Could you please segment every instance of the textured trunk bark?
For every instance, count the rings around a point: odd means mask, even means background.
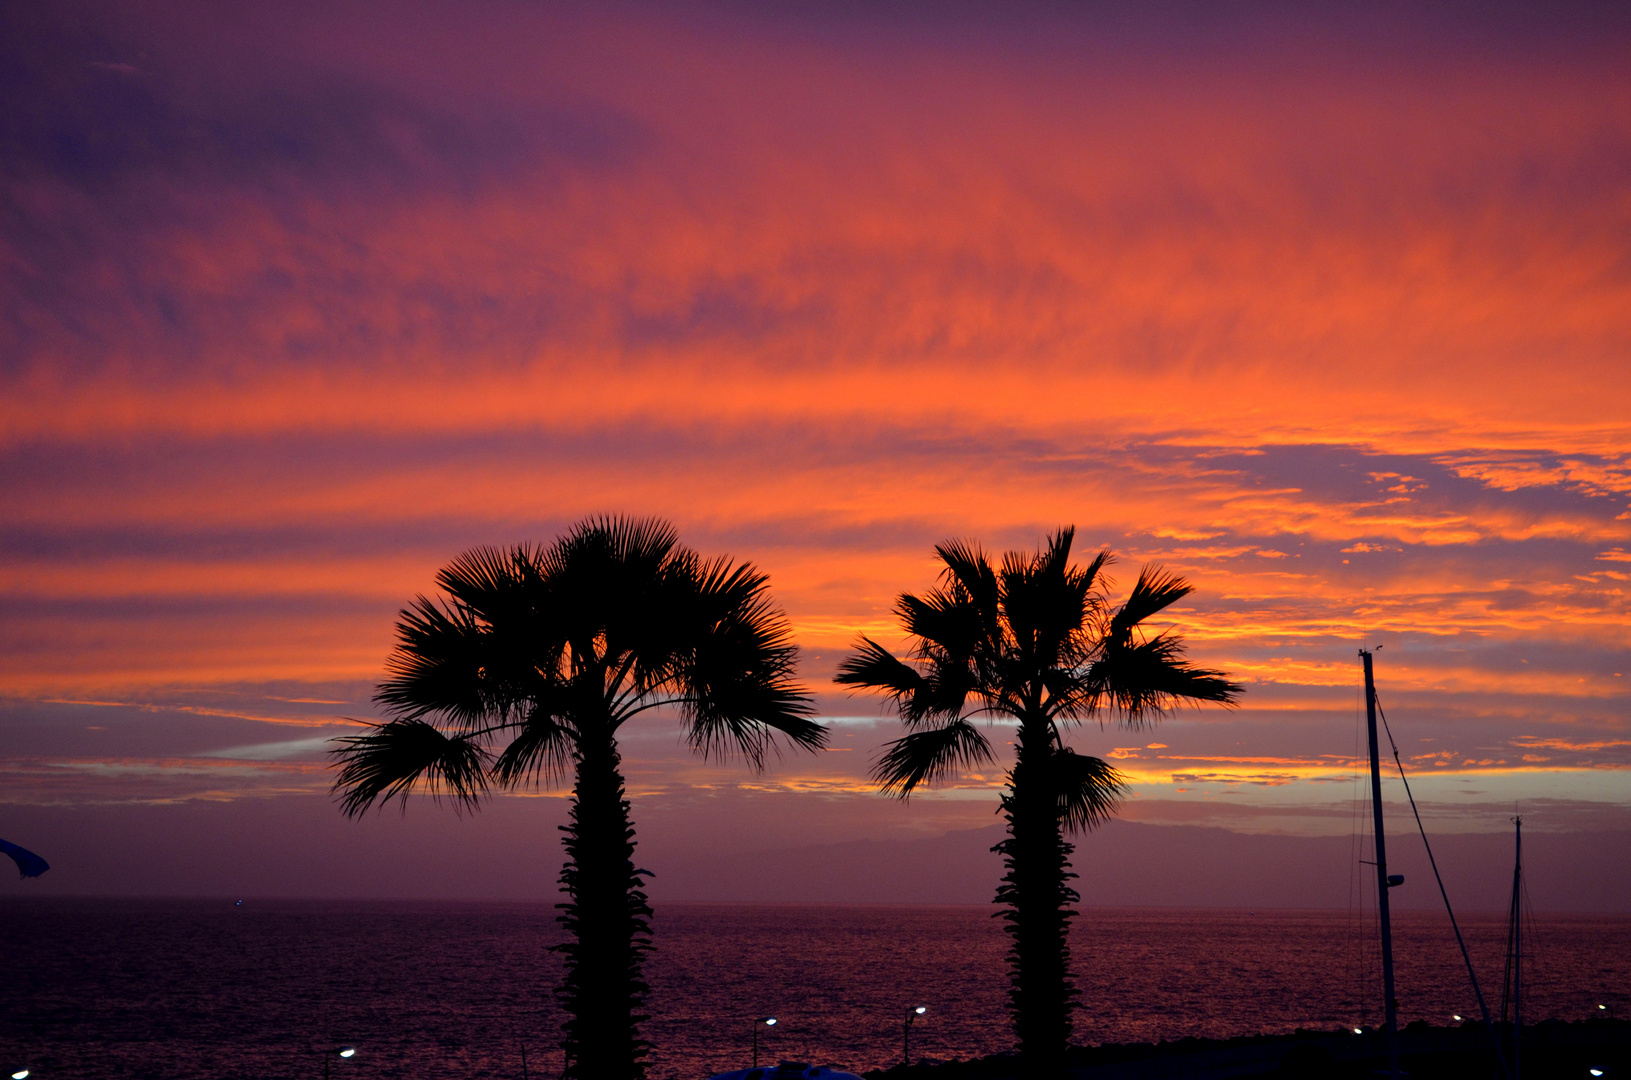
[[[1055,751],[1046,731],[1021,725],[1018,756],[1002,806],[1008,821],[1008,838],[993,849],[1002,855],[1006,871],[995,900],[1009,909],[1000,914],[1013,941],[1009,952],[1011,1009],[1023,1076],[1052,1080],[1062,1074],[1072,1025],[1071,1013],[1077,992],[1071,981],[1067,932],[1077,894],[1069,885],[1069,857],[1074,847],[1062,839],[1056,794],[1051,787],[1049,759]]]
[[[566,859],[560,881],[568,897],[559,919],[573,939],[559,948],[566,958],[564,981],[557,994],[567,1015],[562,1042],[567,1064],[562,1077],[602,1080],[643,1080],[648,1043],[638,1035],[647,986],[641,972],[644,956],[650,951],[649,908],[642,884],[647,872],[634,867],[634,839],[616,745],[609,736],[596,742],[580,742],[569,825],[562,826]]]

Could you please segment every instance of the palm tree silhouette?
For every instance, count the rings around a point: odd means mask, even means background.
[[[340,742],[335,790],[348,817],[419,789],[462,809],[476,806],[492,790],[573,780],[561,883],[568,899],[559,918],[570,934],[559,997],[567,1016],[562,1035],[567,1077],[642,1078],[648,1043],[638,1034],[644,995],[642,960],[651,947],[644,876],[633,861],[635,846],[615,733],[625,721],[664,705],[682,714],[692,749],[706,756],[742,755],[757,770],[781,733],[796,747],[819,749],[827,735],[793,677],[795,654],[784,615],[769,602],[765,576],[748,564],[700,560],[662,521],[615,519],[585,520],[547,548],[476,549],[459,556],[436,576],[447,597],[437,602],[421,596],[399,614],[398,642],[375,698],[394,717]]]
[[[837,682],[886,692],[909,732],[889,745],[873,771],[883,790],[907,798],[916,788],[995,761],[988,739],[971,721],[980,715],[1009,717],[1018,722],[1014,740],[1018,752],[1001,801],[1008,836],[997,848],[1007,869],[996,895],[1010,937],[1010,1006],[1023,1069],[1030,1077],[1061,1076],[1071,1029],[1073,987],[1067,936],[1070,905],[1080,897],[1069,885],[1073,847],[1063,836],[1091,829],[1112,817],[1127,789],[1120,775],[1106,761],[1072,752],[1062,730],[1072,722],[1107,717],[1133,727],[1155,720],[1179,702],[1232,702],[1240,690],[1219,673],[1187,664],[1181,638],[1171,631],[1147,634],[1141,624],[1191,591],[1182,579],[1154,567],[1145,567],[1126,602],[1114,610],[1105,599],[1102,572],[1112,556],[1103,550],[1083,568],[1069,563],[1074,528],[1065,528],[1036,553],[1008,552],[996,568],[978,546],[952,541],[935,548],[944,567],[940,586],[923,595],[901,594],[895,608],[914,644],[909,664],[867,637],[839,667]]]

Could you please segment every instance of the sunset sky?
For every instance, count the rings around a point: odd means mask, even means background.
[[[1074,523],[1083,552],[1112,547],[1119,597],[1146,561],[1186,574],[1196,593],[1168,615],[1200,660],[1245,684],[1240,709],[1187,711],[1151,730],[1079,729],[1077,749],[1113,759],[1136,783],[1125,819],[1166,829],[1346,838],[1353,827],[1361,646],[1375,646],[1382,699],[1431,830],[1503,833],[1516,812],[1539,837],[1597,835],[1608,862],[1631,858],[1631,8],[1610,4],[1371,5],[483,4],[7,4],[0,40],[0,837],[38,849],[56,869],[0,895],[34,891],[508,896],[553,881],[562,798],[511,798],[464,820],[426,803],[347,823],[329,801],[325,741],[368,716],[398,610],[471,545],[546,542],[587,514],[661,515],[696,549],[758,563],[791,619],[833,751],[785,758],[762,775],[689,758],[674,720],[648,720],[623,741],[636,819],[659,880],[700,858],[863,840],[902,844],[992,825],[1000,769],[903,804],[873,793],[865,772],[896,723],[830,678],[858,633],[904,647],[889,610],[896,594],[933,584],[935,542],[961,536],[1002,551]],[[453,852],[470,854],[457,885],[429,879]],[[518,850],[536,877],[507,877]]]

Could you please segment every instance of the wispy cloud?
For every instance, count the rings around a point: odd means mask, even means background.
[[[1251,706],[1341,747],[1358,643],[1386,644],[1380,671],[1389,707],[1438,740],[1422,767],[1449,775],[1622,767],[1631,647],[1631,393],[1622,371],[1631,336],[1622,163],[1631,147],[1622,23],[1488,26],[1423,64],[1405,14],[1377,41],[1333,11],[1300,14],[1278,45],[1246,25],[1181,48],[1143,22],[1037,12],[979,33],[957,15],[926,10],[886,49],[864,14],[834,15],[816,31],[790,11],[748,14],[731,34],[685,12],[497,7],[471,21],[410,4],[393,20],[357,11],[153,13],[80,35],[40,8],[0,35],[7,85],[30,89],[5,136],[0,427],[0,721],[31,733],[16,782],[64,799],[105,774],[41,762],[175,761],[173,767],[270,778],[318,767],[321,740],[272,727],[367,716],[398,611],[452,554],[475,544],[546,539],[583,514],[625,511],[670,516],[697,548],[754,559],[771,574],[830,720],[856,744],[760,781],[817,797],[864,790],[868,754],[895,729],[826,681],[858,634],[900,645],[893,598],[933,581],[932,544],[953,535],[1024,547],[1065,522],[1120,552],[1118,590],[1149,560],[1190,576],[1197,591],[1166,614],[1204,661],[1246,681]],[[1258,788],[1304,799],[1334,762],[1238,715],[1238,747],[1186,727],[1159,748],[1088,727],[1080,745],[1146,770],[1148,782]],[[66,701],[139,711],[172,728],[218,721],[231,737],[81,746],[83,720]],[[694,774],[683,753],[632,755],[642,792]],[[968,778],[954,797],[985,798],[1001,773]],[[332,32],[346,18],[378,33]]]
[[[201,756],[209,758],[218,758],[249,761],[275,761],[310,758],[328,750],[332,744],[328,737],[309,738],[234,747],[205,753]]]

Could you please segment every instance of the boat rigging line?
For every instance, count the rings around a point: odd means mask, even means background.
[[[1491,1020],[1490,1012],[1476,976],[1465,941],[1456,918],[1428,839],[1404,769],[1398,748],[1393,738],[1379,696],[1371,686],[1370,695],[1387,736],[1392,754],[1434,874],[1437,885],[1463,958],[1470,981],[1482,1015],[1483,1022],[1491,1037],[1501,1078],[1511,1077],[1501,1048],[1501,1040]],[[1367,654],[1366,664],[1368,670],[1370,660]]]

